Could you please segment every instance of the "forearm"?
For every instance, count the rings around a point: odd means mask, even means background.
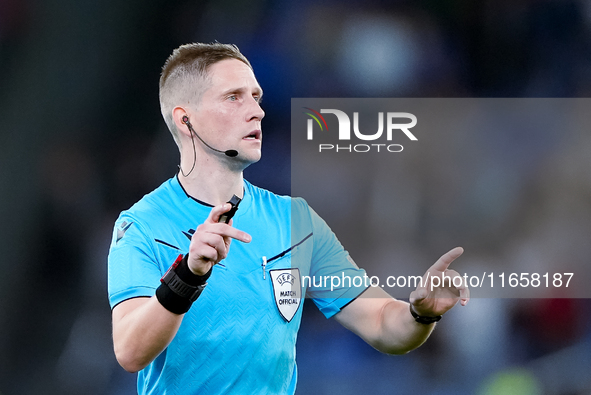
[[[382,352],[390,354],[403,354],[413,350],[420,346],[428,339],[436,324],[423,324],[416,322],[414,318],[410,313],[408,303],[393,299],[384,304],[382,309],[378,333],[370,344],[375,348]]]
[[[113,315],[113,336],[115,355],[121,366],[128,371],[135,372],[144,368],[160,354],[168,345],[176,334],[184,316],[170,312],[162,306],[155,296],[151,298],[139,298],[127,300],[114,308]]]
[[[408,303],[394,299],[380,288],[371,287],[335,316],[336,320],[359,336],[379,351],[390,354],[404,354],[418,347],[425,342],[433,330],[435,324],[424,325],[416,322],[410,312]]]

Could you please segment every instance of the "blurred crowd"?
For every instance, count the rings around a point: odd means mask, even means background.
[[[454,0],[236,1],[139,0],[82,2],[50,0],[0,0],[0,263],[0,394],[129,394],[135,392],[135,376],[120,369],[112,351],[110,317],[106,286],[106,258],[116,215],[177,172],[178,151],[161,118],[158,101],[159,69],[175,46],[191,41],[236,43],[248,58],[264,91],[263,160],[244,174],[254,184],[285,194],[291,193],[290,132],[290,99],[298,97],[584,97],[591,93],[591,0]],[[395,200],[387,235],[360,220],[357,240],[342,240],[361,267],[367,261],[411,261],[426,267],[451,246],[466,247],[465,265],[485,265],[518,260],[534,266],[544,261],[576,268],[588,264],[591,251],[591,137],[585,129],[573,134],[529,132],[512,136],[491,126],[456,141],[439,135],[437,149],[409,159],[397,169],[383,169],[385,177],[395,177],[396,183],[363,186],[362,192],[348,191],[368,203],[369,215],[380,197]],[[591,304],[588,299],[566,299],[555,293],[542,299],[474,298],[466,308],[452,309],[423,347],[403,357],[382,356],[306,302],[298,344],[299,388],[301,394],[417,393],[432,394],[591,394]],[[344,211],[321,201],[312,207],[337,228]],[[382,250],[364,251],[363,240],[371,238],[388,245]],[[478,156],[470,148],[486,146],[489,150]]]

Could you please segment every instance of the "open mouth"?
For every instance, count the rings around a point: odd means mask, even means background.
[[[256,140],[260,139],[261,135],[261,131],[257,130],[256,131],[252,131],[249,135],[246,136],[242,139],[252,140]]]

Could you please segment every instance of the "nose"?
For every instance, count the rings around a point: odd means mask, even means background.
[[[261,107],[259,102],[254,98],[251,98],[251,107],[249,110],[249,120],[262,120],[265,115],[265,113]]]

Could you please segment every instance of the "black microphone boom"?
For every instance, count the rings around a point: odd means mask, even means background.
[[[238,151],[234,150],[228,150],[224,151],[216,149],[212,147],[208,144],[196,133],[191,124],[187,116],[185,114],[182,119],[183,123],[185,123],[191,132],[197,136],[202,143],[207,147],[214,151],[222,153],[229,157],[234,157],[238,156]]]
[[[193,130],[192,126],[188,127],[191,129],[192,133],[194,133],[204,145],[214,151],[225,154],[229,157],[235,157],[238,155],[238,151],[234,150],[228,150],[224,151],[216,149],[212,147],[208,144]]]

